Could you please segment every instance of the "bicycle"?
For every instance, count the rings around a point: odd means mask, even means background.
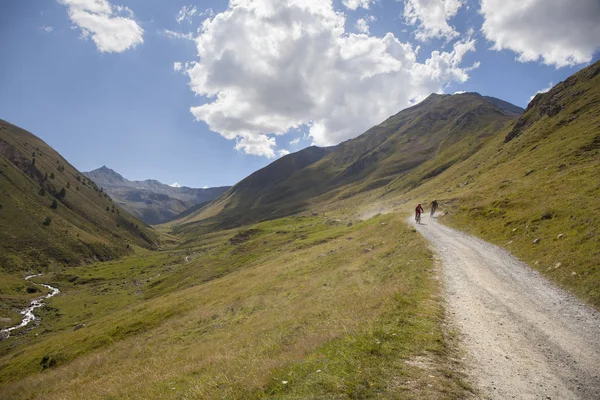
[[[420,213],[416,213],[415,218],[416,223],[419,224],[421,223],[421,215]]]

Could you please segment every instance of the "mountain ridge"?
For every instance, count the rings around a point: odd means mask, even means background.
[[[141,181],[131,181],[105,165],[97,169],[83,173],[89,178],[105,189],[123,208],[150,224],[157,224],[167,222],[189,209],[212,200],[230,188],[228,186],[212,188],[192,188],[185,186],[173,186],[162,183],[154,179],[149,179]]]
[[[222,228],[266,218],[280,217],[309,208],[312,201],[320,196],[332,197],[346,196],[344,187],[353,187],[353,191],[366,191],[384,186],[444,151],[454,153],[452,160],[464,159],[474,152],[482,142],[515,118],[521,108],[495,98],[474,93],[450,95],[431,94],[420,103],[399,112],[355,138],[327,148],[312,147],[284,156],[239,182],[208,205],[172,223],[187,227],[204,220]],[[436,166],[430,173],[435,177],[435,170],[443,170],[445,166]]]

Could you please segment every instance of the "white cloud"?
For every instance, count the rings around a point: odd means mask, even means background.
[[[282,157],[286,155],[290,154],[290,151],[286,149],[279,149],[281,150],[277,150],[279,151],[277,152],[280,157]]]
[[[184,6],[180,9],[176,18],[176,21],[180,24],[185,20],[186,20],[191,23],[191,18],[195,15],[196,15],[198,11],[196,7],[197,6],[190,5],[188,6]]]
[[[466,52],[475,51],[475,40],[456,41],[451,51],[434,51],[423,63],[417,62],[418,47],[400,41],[391,33],[381,37],[345,33],[345,15],[334,10],[331,2],[319,0],[232,0],[229,9],[204,22],[196,40],[198,61],[185,66],[192,90],[207,100],[204,104],[190,108],[192,114],[226,139],[236,140],[236,149],[248,153],[271,157],[276,155],[276,135],[284,134],[291,129],[308,126],[311,139],[316,145],[332,145],[356,136],[393,114],[434,92],[442,91],[451,81],[463,82],[468,79],[468,69],[460,66]]]
[[[143,42],[143,35],[144,31],[133,18],[134,14],[129,8],[122,6],[113,6],[106,0],[58,0],[59,3],[67,6],[70,19],[82,32],[82,37],[85,38],[91,37],[100,52],[116,53],[120,53],[135,47]],[[121,15],[127,15],[127,18]]]
[[[170,186],[176,188],[178,188],[183,187],[177,182],[174,183],[169,185]]]
[[[49,26],[45,26],[45,25],[40,28],[41,29],[46,32],[49,33],[53,32],[54,28],[55,27]]]
[[[522,62],[541,61],[545,64],[558,67],[571,66],[591,61],[594,52],[600,48],[600,1],[596,0],[481,0],[481,10],[484,20],[482,30],[488,40],[494,43],[493,49],[498,51],[509,49],[518,54],[518,60]]]
[[[191,23],[194,16],[201,17],[214,17],[214,12],[212,8],[209,8],[201,12],[198,11],[197,7],[193,5],[183,6],[179,11],[176,20],[180,25],[184,20]]]
[[[376,18],[373,16],[365,16],[365,18],[358,19],[356,22],[355,27],[359,33],[369,34],[370,30],[369,23],[372,22],[376,21]]]
[[[529,102],[531,102],[536,95],[541,93],[545,93],[549,91],[553,86],[553,84],[554,83],[550,82],[548,87],[542,89],[538,91],[533,95],[529,98]]]
[[[342,0],[343,5],[349,9],[354,10],[358,9],[360,7],[367,9],[369,9],[369,7],[371,3],[375,3],[376,0]]]
[[[183,67],[183,64],[180,62],[174,62],[174,63],[173,67],[175,72],[178,72],[182,71]]]
[[[203,189],[207,189],[210,187],[206,185],[201,188]]]
[[[289,144],[293,146],[293,145],[297,145],[300,141],[301,139],[302,138],[298,137],[289,142]]]
[[[163,29],[162,33],[169,38],[174,39],[194,40],[194,36],[191,32],[187,33],[184,33],[172,31],[168,29]]]
[[[458,32],[447,23],[453,17],[454,17],[463,4],[461,0],[404,0],[404,20],[408,25],[417,26],[415,33],[417,40],[426,41],[433,38],[443,38],[450,40],[458,36]]]

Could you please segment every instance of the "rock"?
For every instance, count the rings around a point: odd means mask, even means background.
[[[533,240],[533,244],[537,244],[539,243],[541,239],[539,238],[537,238]]]
[[[562,239],[564,236],[562,233],[557,236],[558,239]]]
[[[346,225],[349,227],[353,226],[353,222],[350,222]]]
[[[349,236],[345,238],[348,240],[352,240],[354,238],[350,236]]]
[[[312,212],[312,216],[317,216],[320,214],[317,212]]]
[[[528,170],[527,172],[526,170],[525,176],[527,176],[533,173],[534,172],[536,171],[534,170]]]
[[[514,232],[518,231],[517,230],[517,228],[515,228],[511,231]]]
[[[79,324],[75,326],[73,330],[74,331],[80,330],[81,329],[85,327],[87,325],[83,324]]]
[[[574,271],[570,274],[573,276],[577,276],[577,272]]]
[[[554,269],[557,269],[561,267],[562,265],[562,263],[561,262],[557,262],[554,266]]]
[[[363,249],[362,253],[367,253],[372,252],[372,249],[370,248],[365,248],[367,249]]]

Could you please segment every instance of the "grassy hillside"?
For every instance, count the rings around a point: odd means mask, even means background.
[[[382,216],[363,222],[320,217],[296,217],[266,222],[240,230],[216,232],[174,251],[72,269],[68,274],[51,274],[40,279],[60,287],[63,293],[41,309],[41,325],[30,333],[0,342],[0,392],[5,399],[32,398],[231,398],[403,398],[426,399],[461,398],[467,391],[453,361],[452,340],[444,333],[437,272],[423,239],[396,217]]]
[[[475,93],[456,95],[432,95],[418,105],[402,111],[358,137],[331,148],[323,149],[312,147],[282,158],[243,180],[214,202],[181,220],[174,221],[172,225],[185,232],[201,227],[212,229],[237,226],[262,220],[293,214],[302,210],[309,210],[313,204],[321,202],[325,198],[343,198],[383,186],[395,179],[400,179],[410,171],[429,160],[436,159],[441,154],[451,154],[446,163],[431,173],[438,174],[453,163],[466,158],[477,150],[484,139],[492,135],[513,119],[518,108],[496,99],[483,97]]]
[[[0,289],[0,317],[11,319],[1,323],[2,328],[20,318],[13,310],[14,304],[23,304],[32,294],[25,293],[20,282],[12,286],[6,284],[10,280],[7,275],[28,271],[46,270],[65,265],[78,265],[83,262],[113,259],[133,252],[135,248],[150,248],[156,246],[157,236],[151,228],[114,205],[110,197],[80,173],[48,145],[30,133],[4,121],[0,121],[0,274],[4,283]]]
[[[407,181],[398,180],[387,188],[388,196],[397,196],[405,188],[423,184],[402,197],[428,204],[435,196],[449,214],[441,219],[446,223],[491,241],[509,250],[546,276],[595,306],[600,308],[600,181],[597,176],[600,171],[600,63],[596,63],[562,82],[545,94],[538,94],[518,120],[488,140],[483,148],[467,160],[456,164],[434,179],[423,180],[428,170],[426,165],[413,173]]]

